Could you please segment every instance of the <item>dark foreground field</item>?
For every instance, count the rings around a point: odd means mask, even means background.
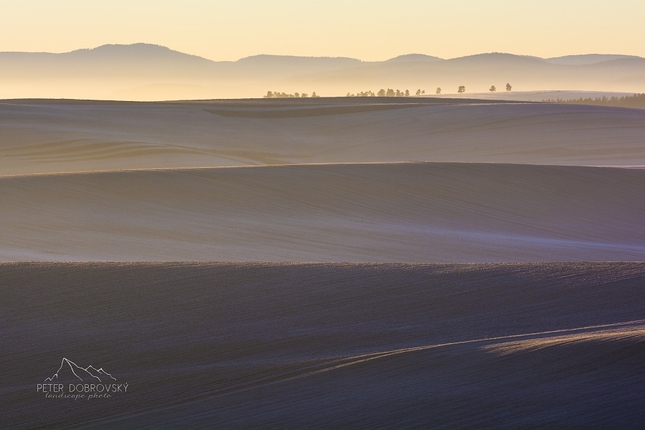
[[[642,428],[645,418],[645,263],[618,263],[427,265],[383,264],[181,264],[8,263],[0,265],[0,324],[3,352],[0,356],[0,426],[4,428],[246,428],[250,427],[273,428]],[[64,357],[85,368],[90,365],[110,373],[118,384],[128,384],[127,391],[96,399],[47,398],[37,387],[57,372]],[[60,382],[76,382],[65,361],[59,373]]]

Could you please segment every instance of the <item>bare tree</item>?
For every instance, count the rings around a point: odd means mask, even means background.
[[[508,92],[512,91],[512,87],[509,82],[508,84],[507,82],[506,87],[506,91]]]

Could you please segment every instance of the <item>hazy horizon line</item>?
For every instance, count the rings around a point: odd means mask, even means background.
[[[68,51],[52,52],[54,51],[16,51],[12,50],[0,51],[0,53],[43,54],[63,55],[81,51],[91,51],[106,47],[130,47],[140,45],[167,49],[168,50],[214,62],[236,62],[244,59],[262,56],[296,58],[317,58],[340,59],[348,59],[357,60],[363,63],[374,63],[383,62],[406,56],[412,56],[416,55],[430,57],[446,61],[482,55],[493,54],[497,54],[540,59],[545,60],[579,56],[591,56],[595,55],[604,56],[620,56],[636,58],[645,58],[634,54],[592,52],[582,53],[576,53],[550,57],[544,57],[528,54],[521,54],[499,51],[493,51],[481,52],[448,58],[435,55],[418,52],[409,52],[401,54],[381,60],[364,60],[358,57],[321,55],[274,54],[266,52],[239,57],[235,60],[214,59],[191,53],[175,49],[165,45],[147,42],[135,42],[126,44],[120,43],[108,43],[89,48],[79,48]]]

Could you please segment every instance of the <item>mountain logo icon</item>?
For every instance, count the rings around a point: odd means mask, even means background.
[[[63,358],[59,368],[53,376],[46,378],[44,382],[51,382],[64,381],[72,379],[76,379],[82,382],[107,382],[116,381],[116,378],[104,370],[102,367],[98,369],[91,365],[84,367],[78,365],[67,358]]]

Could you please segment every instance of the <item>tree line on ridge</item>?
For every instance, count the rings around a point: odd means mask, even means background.
[[[394,89],[388,88],[387,90],[383,88],[376,92],[370,90],[366,91],[362,91],[354,93],[348,92],[345,97],[409,97],[411,94],[408,89],[404,90]],[[296,98],[319,97],[314,91],[311,96],[307,93],[291,93],[268,91],[264,98]],[[421,96],[426,94],[426,90],[418,89],[415,94],[417,96]],[[459,86],[457,92],[462,95],[466,91],[465,86]],[[441,87],[437,87],[435,91],[435,95],[441,95],[442,91]],[[512,87],[508,82],[506,85],[506,91],[512,91]],[[489,91],[493,92],[497,91],[495,85],[491,85]]]

